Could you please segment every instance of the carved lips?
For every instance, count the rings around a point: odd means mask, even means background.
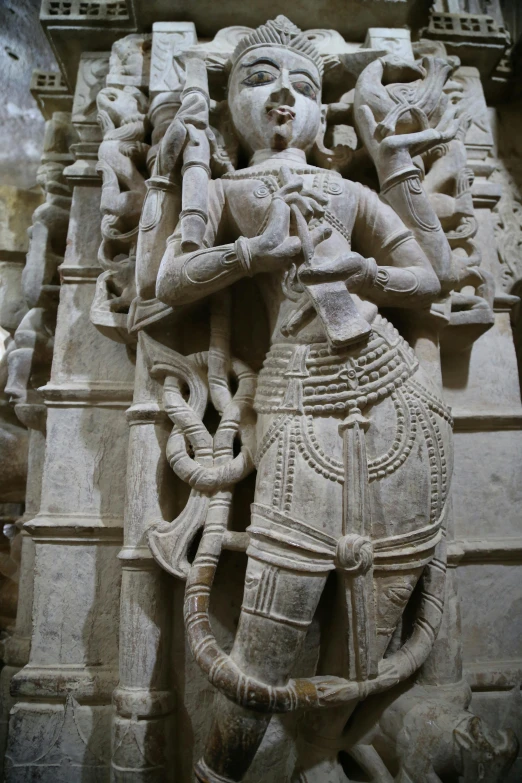
[[[267,113],[270,118],[274,120],[277,124],[281,125],[287,122],[294,120],[296,115],[294,111],[290,107],[286,106],[280,106],[276,107],[267,107]]]

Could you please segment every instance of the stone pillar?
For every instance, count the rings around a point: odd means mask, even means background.
[[[170,687],[170,640],[172,579],[158,567],[152,557],[145,538],[146,529],[152,522],[174,518],[174,513],[169,498],[172,476],[165,458],[165,448],[170,429],[165,414],[160,409],[158,384],[149,378],[140,346],[137,357],[136,380],[133,405],[128,412],[128,421],[130,425],[124,543],[120,556],[123,568],[120,625],[120,681],[113,698],[116,710],[113,727],[113,749],[112,764],[114,781],[159,782],[170,780],[173,773],[170,752],[172,745],[169,735],[173,706],[173,697]]]
[[[120,625],[120,682],[114,694],[113,754],[112,761],[113,780],[119,782],[160,783],[175,779],[172,742],[174,698],[171,686],[171,641],[173,580],[157,566],[147,545],[146,532],[152,522],[174,519],[173,475],[164,455],[171,426],[161,406],[161,387],[150,377],[140,340],[137,347],[134,401],[127,415],[130,428],[127,476],[124,546],[120,554],[123,568]],[[157,144],[180,103],[180,77],[173,65],[175,57],[196,41],[194,25],[190,23],[154,24],[150,76],[150,116],[153,124],[152,143]]]
[[[25,511],[24,515],[17,521],[17,526],[20,530],[21,546],[18,581],[18,597],[15,630],[6,640],[4,646],[4,664],[0,676],[0,701],[2,708],[0,719],[0,741],[1,761],[0,774],[3,780],[5,751],[7,744],[10,711],[15,702],[10,692],[12,677],[24,666],[28,663],[31,643],[33,596],[34,562],[35,556],[34,543],[30,534],[23,528],[23,524],[30,521],[37,514],[40,504],[42,470],[45,453],[45,423],[46,411],[45,406],[30,405],[16,405],[16,412],[19,419],[26,422],[29,430],[28,471]]]
[[[0,328],[0,342],[5,335],[8,351],[14,344],[12,337],[28,309],[22,290],[22,277],[28,244],[27,229],[30,224],[32,213],[42,200],[41,194],[4,185],[0,190]],[[3,531],[5,525],[9,525],[12,534],[17,530],[14,524],[22,512],[23,502],[26,497],[27,461],[31,452],[29,433],[17,416],[9,395],[4,389],[7,379],[7,353],[1,357],[0,366],[0,522]],[[11,677],[27,660],[26,649],[20,649],[14,638],[18,633],[18,621],[15,629],[12,624],[15,618],[17,589],[24,594],[26,587],[26,565],[28,558],[22,554],[23,565],[18,563],[20,541],[14,536],[10,543],[2,531],[0,618],[4,638],[2,652],[3,666],[0,676],[0,775],[3,779],[3,763],[7,738],[8,720],[11,701],[9,690]],[[29,620],[31,608],[29,604]]]
[[[41,391],[47,407],[47,433],[40,512],[24,526],[32,535],[35,548],[35,577],[31,650],[28,664],[12,679],[12,694],[17,700],[11,714],[6,770],[7,781],[24,781],[34,776],[43,781],[109,780],[111,695],[117,681],[120,568],[116,557],[121,543],[124,494],[124,471],[127,437],[125,415],[132,393],[133,363],[124,345],[106,342],[88,318],[99,268],[96,260],[100,239],[100,181],[93,161],[94,134],[84,146],[80,143],[74,146],[78,160],[64,172],[74,188],[65,260],[60,269],[62,281],[51,380]],[[95,90],[96,75],[80,73],[72,121],[78,117],[77,105],[86,81]]]
[[[472,122],[465,139],[469,165],[475,175],[472,193],[478,228],[475,240],[482,254],[482,268],[491,274],[495,282],[494,324],[467,349],[456,353],[447,345],[443,353],[444,398],[451,405],[455,422],[455,461],[453,485],[455,540],[449,547],[449,561],[457,569],[462,621],[462,650],[464,675],[473,690],[472,711],[500,729],[512,727],[520,738],[520,705],[516,700],[522,676],[522,647],[519,634],[522,599],[520,568],[522,561],[522,539],[520,533],[520,465],[522,457],[522,409],[517,361],[512,331],[513,309],[519,300],[511,294],[517,273],[512,260],[519,264],[519,252],[513,252],[517,242],[516,217],[509,205],[509,182],[495,148],[479,74],[475,68],[463,67],[456,72],[474,108]],[[520,758],[506,780],[519,780],[522,762]]]
[[[430,11],[428,27],[423,30],[421,36],[444,43],[448,54],[458,56],[464,66],[477,66],[484,78],[488,78],[501,59],[509,43],[509,34],[504,27],[500,3],[496,0],[488,4],[487,12],[469,8],[463,0],[436,0]]]

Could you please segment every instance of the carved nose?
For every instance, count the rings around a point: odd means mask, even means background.
[[[274,90],[271,93],[270,98],[271,102],[277,105],[282,105],[293,106],[295,103],[295,96],[293,92],[291,84],[287,77],[284,73],[277,81],[274,86]]]

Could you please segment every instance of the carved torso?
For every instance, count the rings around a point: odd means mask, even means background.
[[[328,198],[323,220],[333,228],[332,236],[321,244],[321,255],[334,258],[353,248],[368,256],[382,254],[386,246],[403,227],[400,221],[375,193],[357,183],[346,180],[336,173],[311,166],[293,167],[292,173],[302,177],[307,188],[314,188],[324,193]],[[209,227],[205,239],[209,246],[232,241],[239,236],[254,237],[260,234],[266,219],[272,195],[280,185],[277,166],[263,165],[242,170],[214,182],[210,202]],[[288,320],[300,298],[283,266],[281,272],[270,275],[260,275],[258,281],[265,303],[269,320],[272,342],[295,342],[311,344],[325,341],[325,332],[317,316],[294,336],[290,337],[281,332],[281,325]],[[371,323],[377,314],[377,306],[353,294],[354,299],[362,316]]]

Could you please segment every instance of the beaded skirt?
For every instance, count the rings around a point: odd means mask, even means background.
[[[257,413],[275,413],[285,410],[314,415],[342,414],[350,409],[357,407],[361,409],[385,399],[402,386],[417,370],[418,362],[412,349],[389,322],[381,316],[377,316],[373,323],[369,341],[362,347],[357,346],[340,352],[332,352],[326,343],[317,343],[310,346],[287,343],[277,343],[271,346],[259,375],[255,405]]]

